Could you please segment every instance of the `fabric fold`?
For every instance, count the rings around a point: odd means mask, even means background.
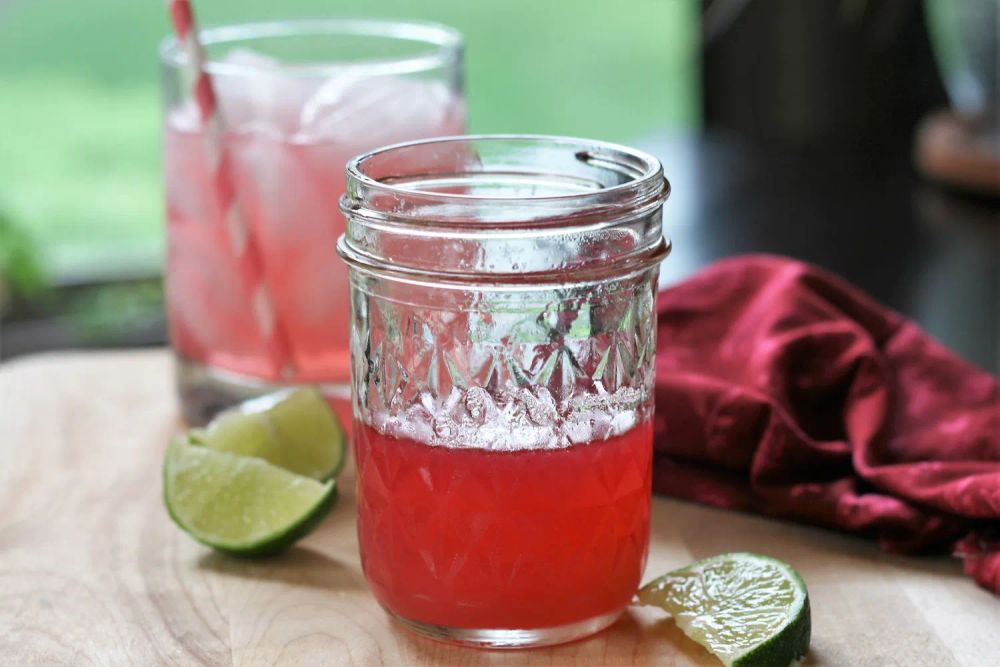
[[[964,362],[913,324],[841,279],[811,265],[779,257],[751,255],[721,261],[659,295],[654,488],[661,493],[703,503],[810,523],[875,537],[887,551],[921,553],[950,549],[965,560],[965,570],[981,584],[1000,595],[1000,387],[994,377]]]

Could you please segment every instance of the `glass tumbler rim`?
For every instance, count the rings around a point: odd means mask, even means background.
[[[326,77],[347,72],[369,76],[418,73],[438,70],[461,60],[464,40],[459,30],[444,24],[428,21],[401,19],[322,17],[226,24],[204,27],[198,31],[203,46],[246,43],[269,38],[304,36],[325,36],[370,37],[402,42],[421,43],[429,47],[426,51],[397,57],[342,59],[305,63],[281,63],[281,75],[308,77]],[[210,75],[241,76],[255,76],[272,71],[255,64],[227,62],[209,59],[205,68]],[[162,63],[170,67],[179,68],[187,65],[188,57],[175,35],[169,34],[160,41],[158,51]]]

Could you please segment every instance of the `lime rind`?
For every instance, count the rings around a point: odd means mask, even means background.
[[[649,583],[639,591],[640,603],[660,606],[672,615],[677,625],[686,635],[712,652],[728,667],[789,666],[808,652],[811,630],[809,599],[805,584],[795,570],[781,561],[752,553],[732,553],[709,558],[671,572]]]
[[[323,481],[333,478],[341,472],[346,460],[346,438],[339,421],[318,389],[311,386],[279,391],[246,402],[233,409],[221,413],[204,428],[191,430],[190,436],[193,441],[216,450],[244,456],[256,457],[295,473]]]
[[[198,541],[220,551],[239,556],[259,556],[279,553],[313,530],[330,511],[337,498],[335,481],[322,482],[287,471],[258,458],[240,456],[195,445],[185,439],[175,439],[168,448],[163,468],[165,505],[174,522]]]

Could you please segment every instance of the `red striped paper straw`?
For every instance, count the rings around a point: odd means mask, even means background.
[[[187,55],[193,86],[192,93],[199,111],[205,135],[207,148],[215,168],[213,185],[219,201],[221,217],[225,222],[241,280],[250,299],[255,321],[265,342],[268,355],[281,376],[288,377],[294,372],[288,339],[276,315],[273,303],[265,282],[260,249],[239,206],[231,162],[224,135],[225,126],[212,80],[205,68],[207,60],[203,46],[199,41],[196,20],[189,0],[166,0],[175,33],[181,47]]]

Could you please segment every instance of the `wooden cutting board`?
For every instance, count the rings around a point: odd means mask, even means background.
[[[351,471],[342,479],[343,497],[325,524],[286,555],[265,561],[240,561],[212,553],[173,527],[161,502],[160,461],[167,439],[180,427],[168,354],[163,351],[55,354],[14,361],[0,367],[0,664],[140,665],[176,664],[241,665],[299,664],[306,665],[715,665],[715,659],[684,637],[663,612],[632,608],[614,627],[588,640],[552,649],[505,653],[453,648],[415,637],[393,625],[369,594],[358,562]],[[699,558],[724,551],[753,550],[785,559],[802,572],[814,604],[811,665],[939,667],[1000,665],[1000,601],[960,574],[958,562],[948,558],[909,558],[886,555],[866,540],[656,497],[647,578]]]

